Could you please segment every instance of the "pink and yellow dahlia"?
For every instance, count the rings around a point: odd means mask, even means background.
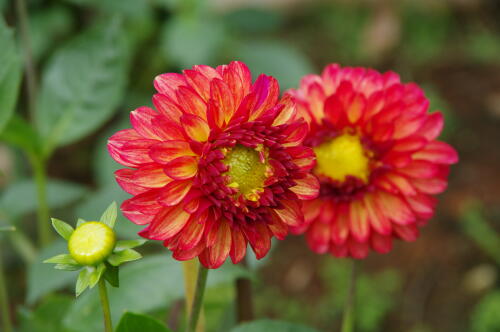
[[[197,257],[206,268],[217,268],[230,256],[234,264],[241,261],[249,243],[258,259],[264,257],[270,249],[272,236],[282,240],[287,234],[289,226],[298,226],[303,220],[300,200],[316,198],[320,184],[309,172],[315,164],[314,151],[301,145],[307,133],[307,123],[296,115],[295,105],[290,96],[279,99],[279,84],[272,76],[260,75],[254,83],[246,65],[238,61],[214,68],[201,65],[179,73],[168,73],[157,76],[154,83],[157,93],[153,98],[154,109],[141,107],[130,113],[133,128],[119,131],[109,139],[108,149],[114,160],[128,168],[118,170],[115,174],[119,185],[133,196],[121,205],[124,215],[136,224],[147,225],[139,234],[145,238],[162,241],[177,260],[188,260]]]
[[[319,198],[303,204],[306,223],[293,230],[298,233],[305,232],[308,244],[317,253],[329,252],[336,257],[365,258],[371,249],[381,253],[391,251],[393,237],[412,242],[419,236],[419,230],[433,214],[437,200],[432,196],[442,192],[446,189],[449,165],[457,162],[458,158],[454,149],[446,143],[436,140],[443,127],[443,116],[440,112],[428,113],[429,103],[422,90],[414,83],[402,84],[398,75],[392,72],[382,74],[370,69],[341,67],[333,64],[326,67],[321,75],[307,75],[302,79],[299,89],[290,92],[296,99],[298,111],[309,122],[310,131],[303,143],[314,148],[317,158],[317,164],[313,170],[321,184]]]

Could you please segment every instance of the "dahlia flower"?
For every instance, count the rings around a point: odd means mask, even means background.
[[[112,157],[119,163],[130,168],[120,169],[115,173],[117,181],[124,190],[135,196],[123,202],[121,209],[125,216],[138,225],[148,225],[139,234],[148,239],[163,241],[164,246],[170,249],[177,260],[187,260],[197,257],[206,268],[218,268],[229,255],[234,264],[241,261],[249,243],[258,259],[264,257],[270,248],[272,236],[282,240],[287,234],[289,226],[298,226],[303,220],[300,200],[316,198],[320,184],[309,172],[315,161],[313,149],[300,145],[307,133],[307,123],[296,116],[296,107],[290,96],[279,99],[279,83],[270,76],[260,75],[253,84],[249,68],[239,61],[214,68],[201,65],[179,73],[168,73],[157,76],[153,84],[158,92],[153,98],[154,109],[141,107],[130,113],[133,128],[119,131],[109,139],[108,149]]]
[[[383,74],[370,69],[341,67],[333,64],[326,67],[321,75],[307,75],[301,81],[299,89],[289,91],[296,99],[298,112],[307,120],[310,130],[303,144],[314,148],[318,162],[313,171],[320,181],[320,194],[318,198],[304,203],[305,224],[292,230],[298,233],[306,232],[306,239],[312,250],[318,253],[329,252],[336,257],[365,258],[371,249],[381,253],[391,251],[393,238],[413,241],[419,236],[419,230],[433,214],[437,200],[432,196],[442,192],[446,189],[449,166],[459,160],[454,149],[446,143],[436,140],[443,127],[443,116],[440,112],[428,113],[429,103],[422,90],[414,83],[402,84],[398,75],[392,72]]]

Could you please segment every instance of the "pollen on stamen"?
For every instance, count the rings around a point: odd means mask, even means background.
[[[364,148],[360,138],[356,135],[346,133],[341,135],[321,144],[314,148],[317,158],[317,165],[315,169],[315,174],[326,176],[334,180],[343,181],[349,176],[360,178],[363,182],[367,182],[370,170],[370,163],[369,152]]]
[[[268,166],[263,156],[262,150],[254,149],[241,145],[236,145],[235,147],[228,151],[223,161],[229,168],[226,174],[229,178],[228,187],[235,188],[237,189],[239,193],[249,200],[254,201],[258,200],[261,192],[263,191],[264,183],[267,177],[267,173]]]

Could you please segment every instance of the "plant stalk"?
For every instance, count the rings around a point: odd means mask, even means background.
[[[32,51],[29,24],[29,17],[25,0],[16,0],[16,9],[19,22],[21,39],[26,70],[25,73],[27,84],[27,89],[29,113],[33,119],[35,113],[36,93],[37,88],[36,86],[37,78],[34,62],[33,52]]]
[[[194,298],[195,289],[197,281],[198,267],[198,263],[196,259],[185,261],[182,262],[184,278],[185,296],[186,311],[187,317],[190,317]],[[200,315],[199,321],[197,325],[196,332],[203,332],[205,328],[204,313],[202,307]]]
[[[2,318],[2,325],[3,327],[2,331],[9,332],[13,332],[13,329],[11,320],[9,304],[9,300],[4,271],[3,267],[2,254],[2,250],[0,250],[0,306]]]
[[[99,291],[104,320],[104,331],[107,332],[113,332],[113,331],[110,308],[108,295],[105,280],[104,278],[101,278],[98,283],[99,285]]]
[[[198,322],[203,303],[203,299],[205,291],[206,284],[208,272],[208,269],[200,264],[198,270],[198,274],[195,293],[193,302],[187,331],[190,332],[195,332]]]
[[[46,166],[44,161],[39,157],[30,157],[34,173],[36,187],[37,193],[37,211],[38,233],[38,237],[40,246],[43,247],[49,244],[51,240],[52,236],[50,224],[49,219],[49,211],[47,199],[47,181]]]
[[[356,260],[352,260],[351,264],[351,271],[349,281],[349,287],[347,296],[346,301],[344,306],[344,310],[341,329],[341,332],[353,332],[355,323],[354,314],[354,305],[356,292],[357,270],[357,264]]]
[[[236,297],[237,313],[237,322],[239,323],[247,321],[250,321],[254,319],[253,301],[252,288],[252,283],[250,279],[245,277],[241,277],[236,279],[236,289],[237,293]],[[245,268],[249,268],[248,267],[246,256],[241,263]]]

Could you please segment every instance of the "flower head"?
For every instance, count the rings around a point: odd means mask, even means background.
[[[317,166],[312,170],[321,182],[320,195],[316,200],[304,202],[305,223],[294,232],[305,232],[309,245],[315,252],[322,253],[330,252],[333,256],[363,258],[373,249],[382,254],[391,250],[393,237],[412,242],[418,237],[419,229],[433,215],[436,199],[432,196],[446,190],[449,165],[458,161],[456,151],[447,144],[436,140],[443,127],[443,117],[440,112],[428,113],[429,102],[420,88],[415,84],[402,84],[397,74],[390,72],[383,74],[370,69],[358,68],[343,68],[333,64],[326,67],[321,75],[307,75],[302,79],[299,89],[290,92],[296,99],[299,112],[309,124],[310,131],[303,143],[314,148],[317,158]]]
[[[116,236],[113,229],[117,218],[117,207],[114,201],[106,210],[101,217],[99,221],[86,221],[79,218],[76,229],[67,223],[58,219],[52,218],[52,224],[57,233],[68,242],[68,248],[69,254],[61,254],[50,258],[44,261],[44,263],[54,263],[56,269],[72,271],[80,270],[76,286],[76,297],[88,288],[93,288],[104,277],[114,288],[119,286],[118,267],[123,263],[136,260],[142,257],[138,252],[132,249],[145,243],[143,239],[136,240],[116,241]]]
[[[248,67],[239,61],[218,67],[196,66],[180,74],[170,73],[157,76],[154,83],[157,93],[153,98],[154,109],[142,106],[131,113],[132,129],[121,130],[110,138],[108,146],[109,152],[116,161],[130,168],[118,170],[114,175],[123,189],[134,196],[122,204],[122,212],[134,223],[148,226],[139,233],[145,238],[162,241],[173,253],[173,257],[179,260],[188,260],[198,256],[202,264],[209,268],[218,268],[229,255],[235,264],[244,257],[248,242],[259,259],[269,251],[271,236],[282,239],[288,234],[288,226],[298,226],[303,220],[300,199],[311,199],[317,196],[319,184],[308,172],[314,165],[314,154],[312,149],[300,145],[307,132],[307,122],[297,118],[295,106],[290,96],[279,100],[279,85],[274,78],[261,74],[253,84]]]

